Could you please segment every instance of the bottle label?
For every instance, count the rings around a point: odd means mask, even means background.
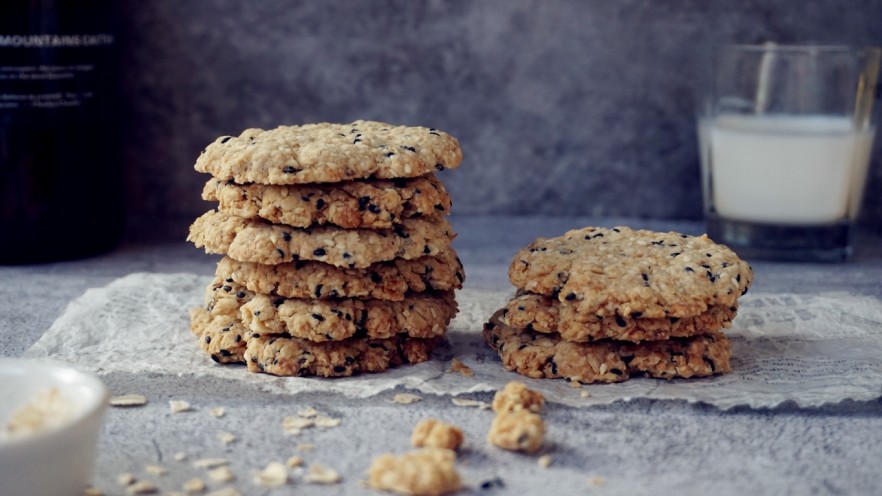
[[[115,39],[111,33],[84,34],[0,34],[0,54],[4,55],[0,60],[0,111],[8,111],[32,109],[60,109],[81,107],[94,101],[97,92],[103,86],[104,72],[100,65],[103,60],[102,53],[114,45]]]

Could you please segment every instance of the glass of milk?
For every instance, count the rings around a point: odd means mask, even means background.
[[[846,261],[850,255],[855,221],[859,213],[875,130],[872,111],[882,50],[875,47],[764,44],[723,46],[715,55],[709,80],[704,88],[698,121],[705,212],[709,237],[728,245],[742,257],[802,261]]]

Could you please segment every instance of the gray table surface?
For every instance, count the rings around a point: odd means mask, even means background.
[[[164,374],[138,375],[115,373],[102,377],[114,393],[139,392],[150,398],[145,408],[109,410],[102,435],[94,482],[106,494],[126,494],[116,481],[117,474],[128,472],[157,484],[163,492],[180,490],[183,480],[201,476],[213,490],[224,485],[211,480],[189,462],[202,457],[227,457],[237,478],[231,484],[243,494],[371,494],[361,483],[373,456],[382,452],[408,451],[410,430],[419,419],[433,416],[455,423],[465,430],[467,442],[458,463],[469,494],[716,494],[882,494],[882,402],[846,402],[808,410],[789,405],[759,411],[742,407],[723,412],[712,406],[673,401],[638,401],[581,409],[550,405],[544,415],[549,429],[544,452],[554,459],[550,468],[539,468],[535,458],[491,448],[484,440],[493,413],[451,405],[450,398],[423,395],[423,401],[407,406],[389,403],[390,393],[357,401],[330,394],[287,396],[265,393],[236,384],[169,371]],[[78,261],[32,266],[0,267],[0,356],[19,356],[40,337],[71,299],[129,273],[139,271],[212,273],[216,259],[179,240],[165,243],[128,244],[105,256]],[[552,236],[587,224],[616,225],[700,233],[700,223],[609,219],[480,216],[452,219],[459,236],[455,244],[466,267],[469,289],[508,290],[507,267],[514,252],[537,236]],[[754,263],[756,291],[805,293],[841,290],[882,297],[882,244],[876,236],[862,239],[853,262],[833,265]],[[306,461],[332,467],[344,476],[341,485],[317,486],[296,479],[283,489],[266,490],[252,484],[252,471],[299,453]],[[308,406],[343,420],[339,428],[307,431],[298,437],[284,437],[280,425],[282,418]],[[175,415],[169,414],[168,399],[187,399],[195,411]],[[220,430],[237,434],[237,441],[227,446],[216,438]],[[169,473],[155,476],[144,471],[147,464],[163,465]],[[224,405],[226,416],[213,418],[209,409]],[[189,453],[188,462],[174,461],[174,453]],[[315,444],[314,450],[300,452],[298,444]],[[491,394],[471,394],[471,398],[488,401]],[[497,480],[490,488],[482,490],[481,483]]]

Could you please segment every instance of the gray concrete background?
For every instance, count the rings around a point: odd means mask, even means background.
[[[838,42],[882,45],[882,1],[821,0],[805,3],[794,0],[762,1],[539,0],[235,1],[120,0],[125,105],[123,109],[129,211],[133,217],[167,221],[193,218],[210,207],[198,198],[204,177],[191,170],[198,152],[218,135],[237,133],[245,128],[320,121],[347,121],[362,118],[439,127],[460,138],[466,158],[461,169],[444,175],[459,214],[508,214],[593,215],[672,219],[700,219],[701,203],[693,105],[701,51],[724,42]],[[864,221],[882,225],[882,147],[877,140]]]

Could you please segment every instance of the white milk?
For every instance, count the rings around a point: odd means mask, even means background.
[[[719,216],[727,219],[768,223],[813,225],[827,224],[853,218],[860,203],[873,137],[872,130],[857,131],[848,117],[814,116],[778,116],[720,115],[714,121],[703,123],[700,136],[704,142],[703,159],[711,169],[711,184],[715,207]]]

